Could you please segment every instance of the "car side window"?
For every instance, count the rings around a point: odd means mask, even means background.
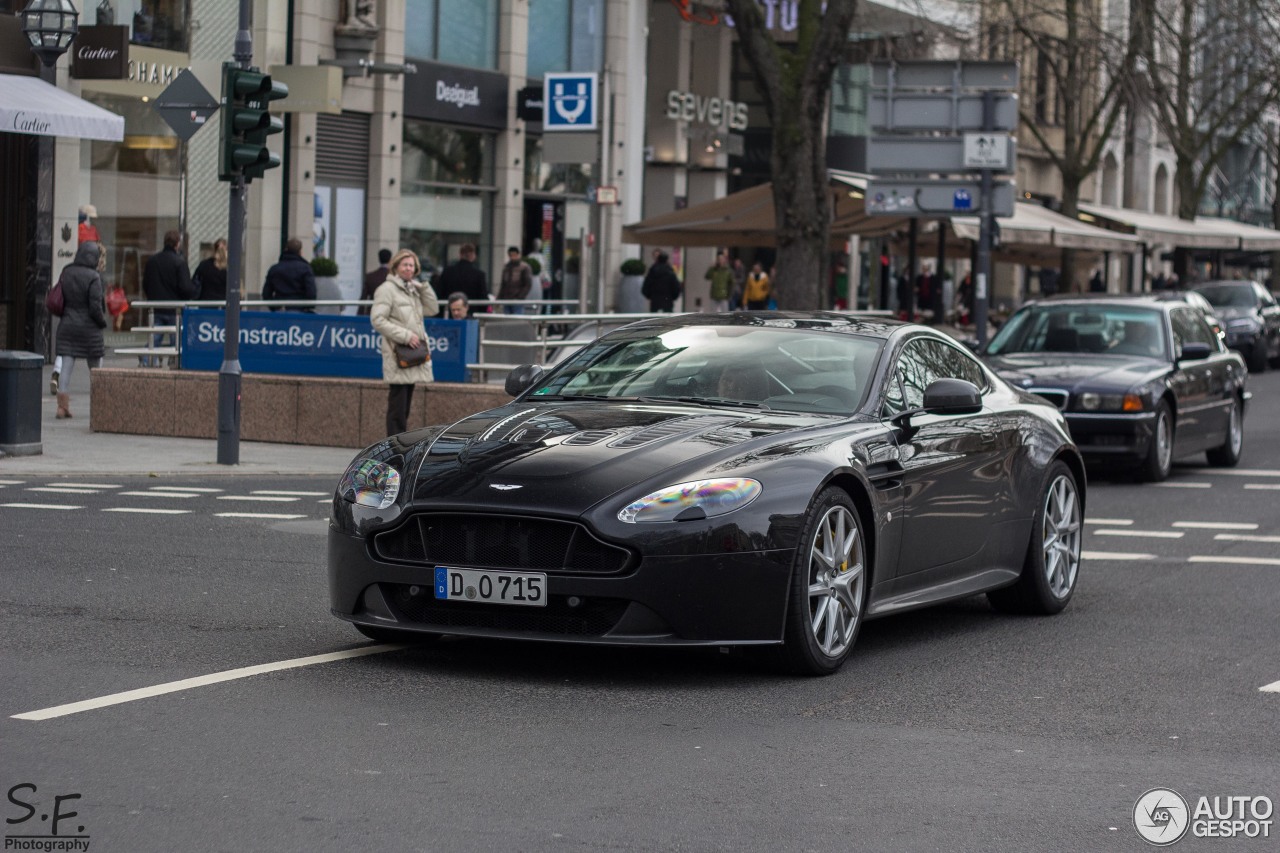
[[[921,345],[925,342],[915,338],[907,343],[897,357],[893,373],[885,393],[884,416],[889,417],[905,410],[923,406],[923,390],[932,379],[930,366]]]
[[[941,369],[938,375],[940,377],[961,379],[969,382],[976,386],[980,391],[985,391],[987,385],[986,378],[979,364],[970,356],[958,347],[935,341],[930,341],[929,345],[938,349],[938,362]]]
[[[1183,345],[1187,343],[1204,343],[1216,350],[1216,342],[1214,334],[1199,314],[1189,308],[1176,308],[1171,313],[1175,342],[1175,348],[1179,353]]]

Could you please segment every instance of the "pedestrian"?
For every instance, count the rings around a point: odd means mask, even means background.
[[[832,281],[832,292],[834,309],[838,311],[848,310],[849,304],[849,277],[846,264],[842,261],[838,261],[834,266]]]
[[[389,249],[383,248],[378,251],[379,266],[365,274],[360,299],[365,302],[373,299],[377,289],[386,281],[390,270],[389,263],[393,254]],[[371,311],[371,305],[361,305],[358,309],[358,316],[368,316]]]
[[[469,301],[466,295],[460,292],[455,292],[448,295],[447,300],[447,314],[445,318],[455,320],[464,320],[468,319],[469,313]]]
[[[64,311],[57,331],[56,352],[63,363],[60,385],[56,394],[57,400],[56,419],[71,418],[69,388],[77,359],[84,359],[90,370],[100,367],[105,350],[103,331],[107,326],[104,290],[98,267],[102,255],[100,243],[89,241],[79,245],[74,260],[63,270],[59,280],[64,300]]]
[[[530,265],[523,260],[519,248],[511,245],[507,250],[508,260],[500,274],[499,300],[522,300],[528,297],[533,281],[533,274]],[[525,305],[507,305],[503,307],[504,313],[515,315],[524,314]]]
[[[722,251],[717,254],[714,264],[705,272],[705,278],[711,282],[709,292],[708,312],[724,312],[728,310],[730,297],[732,293],[734,280],[734,274],[728,263],[727,254]]]
[[[178,251],[182,243],[182,236],[178,230],[171,230],[165,233],[163,240],[163,249],[150,257],[144,267],[142,285],[144,294],[149,301],[185,301],[195,298],[196,288],[192,282],[187,261]],[[156,326],[176,326],[178,312],[172,308],[153,309],[152,320]],[[152,338],[153,347],[176,346],[176,337],[170,333],[155,333]],[[140,366],[161,366],[161,356],[150,358],[140,357]]]
[[[763,269],[762,262],[756,261],[752,265],[744,281],[743,291],[740,298],[739,307],[744,310],[763,310],[767,308],[769,296],[772,288],[772,279]]]
[[[914,289],[911,279],[909,270],[904,269],[898,277],[896,289],[898,315],[900,319],[908,321],[914,320]]]
[[[934,279],[932,267],[926,265],[916,279],[916,304],[921,310],[921,314],[927,306],[932,310],[933,303]]]
[[[416,280],[420,265],[417,255],[408,249],[401,249],[390,259],[390,271],[386,280],[376,291],[370,317],[373,328],[383,336],[381,344],[383,379],[389,386],[387,402],[386,427],[388,436],[406,432],[414,388],[417,383],[430,383],[434,379],[428,350],[427,360],[415,366],[400,367],[395,350],[397,344],[417,347],[426,340],[424,317],[436,317],[439,307],[437,294],[429,283]]]
[[[744,310],[759,311],[767,308],[771,292],[771,280],[768,274],[764,273],[762,265],[759,261],[754,262],[745,282],[741,305]]]
[[[660,251],[655,255],[655,261],[647,273],[642,284],[641,293],[650,301],[650,311],[670,313],[674,310],[674,304],[681,294],[683,288],[670,262],[667,253]]]
[[[730,304],[735,311],[741,305],[743,292],[745,288],[746,278],[748,273],[746,267],[741,258],[735,257],[732,262],[732,266],[734,278],[734,286],[730,298]]]
[[[1059,274],[1056,269],[1049,267],[1042,267],[1039,271],[1039,280],[1041,296],[1046,297],[1053,296],[1058,292],[1059,278]]]
[[[192,277],[197,293],[197,299],[209,301],[222,301],[226,300],[228,251],[226,238],[217,238],[213,245],[213,254],[198,265]]]
[[[276,264],[272,265],[267,273],[262,294],[263,300],[307,300],[314,302],[317,293],[315,277],[310,264],[301,256],[302,241],[292,236],[286,243],[285,248]],[[296,307],[272,306],[271,311],[290,310],[314,313],[314,305]]]
[[[1152,291],[1162,291],[1166,289],[1167,285],[1166,277],[1163,272],[1159,272],[1154,278],[1152,282]]]
[[[965,275],[958,289],[958,299],[961,309],[961,323],[966,325],[971,322],[972,315],[974,304],[974,290],[972,274],[971,272]]]
[[[541,238],[534,238],[532,242],[532,249],[526,257],[526,262],[530,263],[531,269],[535,263],[538,270],[533,273],[535,298],[542,300],[558,298],[558,290]],[[548,314],[557,313],[557,306],[543,305],[540,309],[536,307],[532,313],[541,313]]]
[[[475,302],[489,300],[489,296],[486,274],[476,264],[477,251],[474,244],[467,243],[461,246],[459,260],[445,268],[438,277],[439,292],[461,292],[467,295],[469,302],[469,315],[476,312]]]

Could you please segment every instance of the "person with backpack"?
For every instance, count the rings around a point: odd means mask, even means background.
[[[719,252],[716,257],[715,264],[706,271],[705,278],[710,281],[710,299],[707,310],[711,312],[726,312],[729,307],[729,301],[734,285],[734,270],[729,266],[726,252]]]

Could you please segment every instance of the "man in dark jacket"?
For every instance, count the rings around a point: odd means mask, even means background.
[[[499,300],[518,300],[527,298],[531,289],[533,280],[531,266],[522,259],[519,247],[511,246],[508,250],[509,261],[502,270],[498,295]],[[504,306],[504,312],[508,314],[523,314],[525,309],[523,305]]]
[[[196,298],[197,290],[191,279],[187,260],[177,252],[183,240],[178,230],[169,230],[164,236],[164,248],[149,258],[144,268],[142,282],[143,291],[148,300],[163,301],[183,301]],[[156,326],[176,326],[176,311],[172,309],[155,309],[153,313],[152,321]],[[153,335],[152,342],[153,347],[176,345],[174,336],[167,333]],[[161,366],[161,357],[157,356],[152,359],[139,357],[140,366]]]
[[[393,254],[389,249],[383,248],[378,252],[379,267],[365,274],[360,300],[373,300],[376,289],[386,282],[389,272],[389,263]],[[371,306],[361,305],[358,310],[359,315],[366,316],[370,314]]]
[[[310,264],[301,257],[302,243],[298,238],[290,238],[287,242],[285,248],[278,261],[268,271],[262,294],[263,300],[307,300],[314,301],[316,297],[316,281]],[[301,306],[292,310],[314,313],[314,306]],[[274,306],[271,310],[285,310]]]
[[[658,251],[655,262],[646,275],[642,285],[642,295],[650,300],[650,311],[672,313],[676,299],[681,295],[682,289],[681,283],[669,261],[669,254]]]
[[[469,298],[469,316],[476,312],[475,302],[489,299],[486,274],[474,264],[477,256],[476,247],[472,244],[464,244],[460,250],[460,260],[445,268],[440,274],[438,282],[432,284],[437,293],[447,293],[462,292]]]

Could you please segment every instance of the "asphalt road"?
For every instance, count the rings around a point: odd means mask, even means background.
[[[1057,618],[997,616],[981,598],[869,623],[844,671],[828,679],[783,678],[749,657],[715,652],[621,650],[448,639],[432,648],[386,651],[327,614],[323,536],[331,478],[30,477],[0,482],[0,711],[0,780],[7,851],[27,835],[73,839],[95,851],[295,851],[688,850],[765,851],[1144,850],[1131,813],[1143,792],[1165,786],[1187,797],[1280,796],[1280,693],[1259,690],[1280,679],[1280,372],[1255,377],[1242,466],[1229,474],[1190,460],[1159,487],[1093,476],[1088,497],[1086,557],[1076,598]],[[41,720],[14,716],[230,670],[355,649],[374,653],[201,685]],[[1183,838],[1176,850],[1276,850],[1280,818],[1273,813],[1270,839]]]

